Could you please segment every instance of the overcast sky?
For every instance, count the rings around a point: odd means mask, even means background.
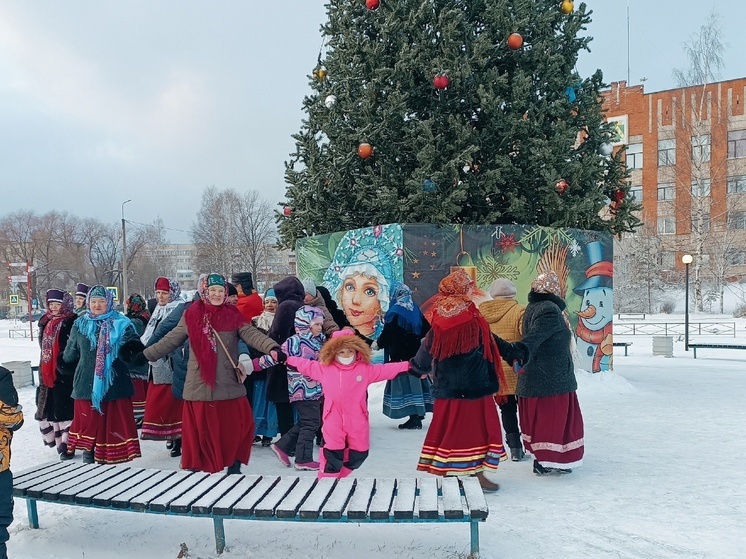
[[[300,128],[302,98],[309,91],[307,75],[314,67],[321,42],[319,26],[325,19],[324,0],[284,0],[270,1],[224,0],[219,2],[134,0],[116,2],[16,0],[0,0],[0,215],[22,208],[66,210],[112,222],[120,218],[122,202],[128,199],[126,218],[147,223],[160,216],[171,230],[189,230],[205,186],[257,190],[274,202],[284,199],[284,162],[294,146],[290,136]],[[647,92],[673,88],[672,68],[686,66],[681,44],[699,28],[713,6],[721,16],[727,47],[722,80],[746,76],[744,20],[746,5],[740,0],[630,0],[631,83],[644,79]],[[600,67],[607,82],[627,79],[627,4],[622,0],[589,0],[594,16],[588,34],[594,37],[591,54],[583,54],[577,68],[584,77]],[[187,233],[167,232],[172,242],[189,242]]]

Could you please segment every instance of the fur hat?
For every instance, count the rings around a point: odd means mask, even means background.
[[[309,277],[302,279],[301,283],[302,283],[305,293],[306,293],[315,297],[317,294],[317,289],[315,283],[313,279]]]
[[[76,295],[77,296],[86,297],[88,293],[89,289],[89,285],[82,283],[77,283],[75,296]]]
[[[231,282],[235,285],[241,285],[242,289],[246,295],[251,295],[254,288],[253,282],[253,278],[251,272],[240,272],[232,274],[231,278]]]
[[[490,296],[494,298],[513,298],[516,296],[517,292],[515,284],[511,280],[504,278],[498,278],[490,285],[489,292]]]
[[[331,339],[326,342],[322,347],[319,356],[319,361],[325,365],[330,365],[335,361],[336,355],[339,351],[345,348],[351,349],[357,352],[361,360],[366,364],[370,364],[371,360],[371,350],[367,343],[350,329],[343,329],[333,333]]]
[[[554,271],[548,271],[538,275],[531,285],[531,290],[537,293],[553,294],[554,295],[560,297],[560,283],[559,278]]]

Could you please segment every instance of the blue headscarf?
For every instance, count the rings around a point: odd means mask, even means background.
[[[132,328],[134,333],[134,326],[130,320],[116,311],[114,307],[113,294],[103,286],[97,285],[89,290],[86,300],[86,312],[75,321],[75,326],[89,341],[91,345],[96,351],[93,387],[91,398],[92,406],[101,413],[101,403],[108,390],[113,383],[114,375],[113,363],[117,358],[122,338],[128,328]],[[92,298],[105,298],[107,306],[103,314],[95,316],[91,313],[90,302]]]
[[[394,317],[398,317],[398,324],[407,331],[415,334],[420,335],[422,331],[422,325],[423,315],[412,299],[411,289],[405,284],[394,281],[390,291],[390,307],[384,318],[384,323],[389,323],[393,321]]]

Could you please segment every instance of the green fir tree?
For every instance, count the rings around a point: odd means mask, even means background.
[[[283,245],[293,247],[297,238],[383,223],[487,224],[512,223],[609,231],[615,234],[635,229],[640,222],[633,213],[640,208],[628,194],[623,149],[612,156],[602,155],[614,134],[612,125],[604,123],[600,91],[604,86],[601,71],[582,79],[574,69],[580,51],[587,49],[591,38],[581,36],[591,19],[584,3],[565,15],[558,0],[381,0],[376,10],[366,6],[366,0],[331,0],[327,5],[328,21],[321,29],[325,45],[313,75],[309,77],[312,93],[304,98],[305,118],[296,139],[296,150],[286,164],[287,198],[278,222]],[[366,159],[357,154],[360,143],[369,143],[374,152]],[[514,50],[507,42],[512,32],[521,35],[522,45]]]

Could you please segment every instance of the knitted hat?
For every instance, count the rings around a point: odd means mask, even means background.
[[[315,282],[312,278],[308,277],[302,280],[301,282],[306,293],[315,297],[317,294],[317,290]]]
[[[275,294],[274,289],[270,288],[266,292],[264,296],[264,301],[270,300],[274,300],[277,301],[277,298]]]
[[[538,275],[531,285],[531,290],[537,293],[553,294],[559,297],[560,295],[560,282],[557,274],[553,271],[548,271]]]
[[[504,278],[498,278],[490,285],[489,292],[490,296],[494,298],[513,298],[516,296],[517,292],[515,284],[511,280]]]
[[[55,289],[50,289],[46,291],[46,300],[47,304],[54,302],[62,303],[64,298],[65,293],[63,290]]]
[[[170,292],[170,282],[168,278],[164,277],[158,277],[155,282],[154,287],[155,291],[161,291]]]
[[[226,286],[226,281],[224,277],[220,274],[216,273],[210,273],[206,279],[206,287],[208,288],[212,286],[219,286],[225,288]]]
[[[81,283],[77,283],[76,290],[76,296],[80,296],[85,297],[87,296],[89,290],[89,286],[87,284]]]

